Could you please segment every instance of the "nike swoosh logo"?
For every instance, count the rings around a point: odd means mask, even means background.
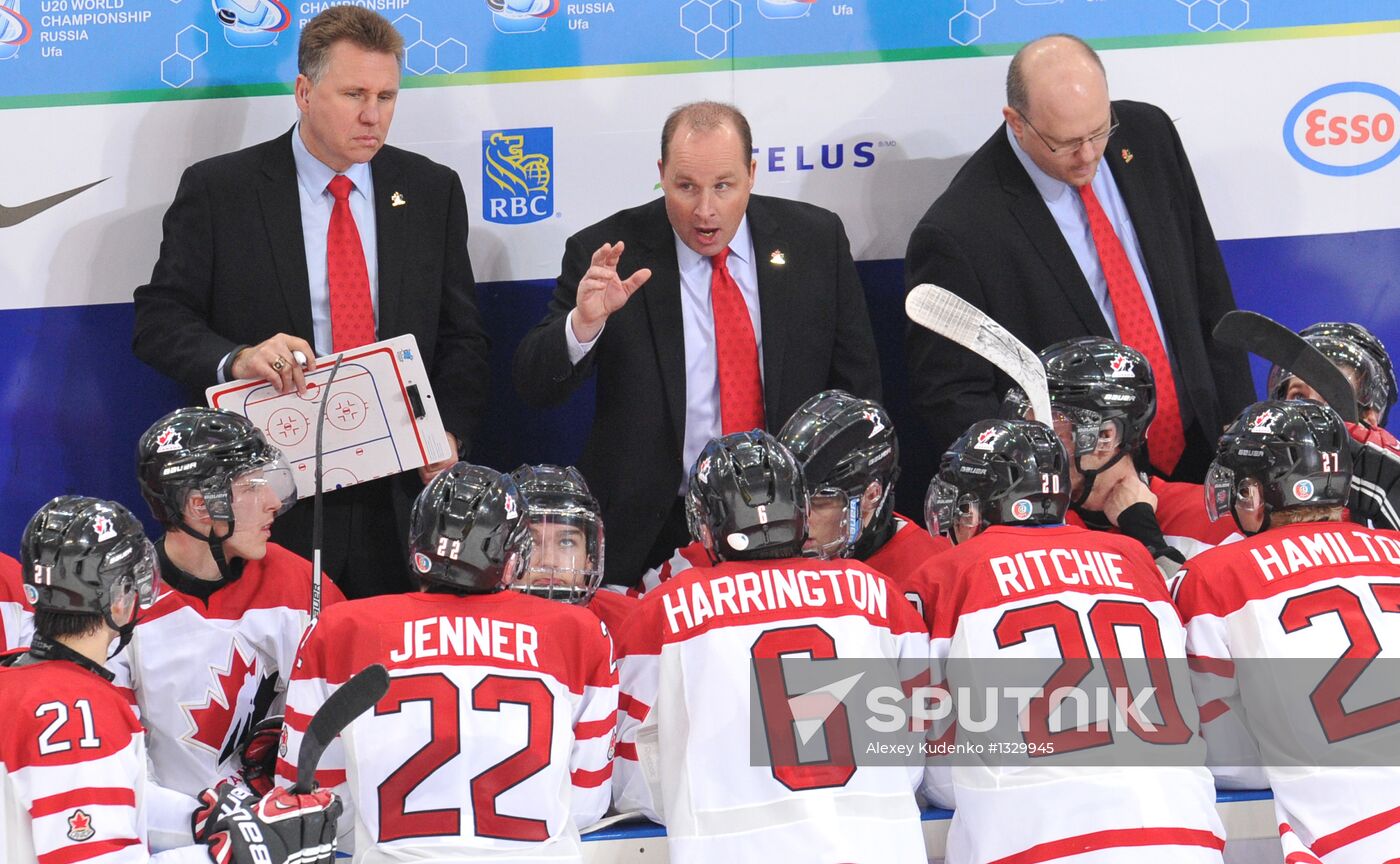
[[[7,228],[21,223],[111,178],[104,178],[93,182],[28,203],[12,207],[0,205],[0,228]]]

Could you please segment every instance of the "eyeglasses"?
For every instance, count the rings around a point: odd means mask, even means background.
[[[1078,150],[1086,144],[1096,144],[1109,138],[1120,125],[1115,112],[1111,107],[1110,112],[1110,125],[1105,131],[1070,142],[1062,143],[1054,143],[1040,132],[1023,113],[1018,112],[1023,120],[1041,140],[1052,154],[1057,155]]]

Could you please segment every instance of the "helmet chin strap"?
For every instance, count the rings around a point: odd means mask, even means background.
[[[182,517],[177,520],[175,527],[188,535],[206,543],[220,575],[226,581],[233,581],[233,574],[224,552],[223,545],[232,535],[234,531],[234,522],[231,517],[228,521],[228,531],[222,535],[216,534],[212,519],[209,534],[202,534],[196,531],[184,521]]]
[[[1111,468],[1126,455],[1126,450],[1120,447],[1117,453],[1104,464],[1096,469],[1087,469],[1082,466],[1082,457],[1076,453],[1074,459],[1075,468],[1083,476],[1083,482],[1080,494],[1073,499],[1071,503],[1075,508],[1080,508],[1091,494],[1096,477]]]

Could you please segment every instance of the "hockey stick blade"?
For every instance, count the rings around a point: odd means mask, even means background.
[[[315,787],[315,771],[326,748],[355,719],[370,709],[386,694],[389,687],[389,677],[384,665],[373,664],[353,676],[332,694],[313,716],[302,739],[297,761],[297,778],[291,792],[298,794],[309,794]]]
[[[906,313],[912,321],[957,343],[983,357],[1008,375],[1028,396],[1036,419],[1049,425],[1052,416],[1046,376],[1043,364],[1038,356],[986,313],[949,291],[932,284],[924,283],[913,288],[906,298]]]
[[[1357,410],[1354,390],[1343,372],[1324,355],[1295,332],[1262,314],[1246,310],[1233,310],[1223,315],[1213,331],[1214,338],[1223,343],[1255,354],[1299,377],[1317,392],[1319,396],[1347,422],[1357,422]]]

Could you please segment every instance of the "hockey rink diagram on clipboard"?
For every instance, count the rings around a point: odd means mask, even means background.
[[[299,497],[314,495],[315,440],[317,419],[323,397],[327,403],[323,436],[323,490],[331,491],[441,461],[449,455],[446,436],[412,335],[347,351],[328,393],[324,392],[334,358],[318,358],[317,369],[307,375],[307,393],[280,394],[265,381],[240,381],[209,388],[206,394],[211,406],[243,415],[253,422],[286,456],[293,468]]]

